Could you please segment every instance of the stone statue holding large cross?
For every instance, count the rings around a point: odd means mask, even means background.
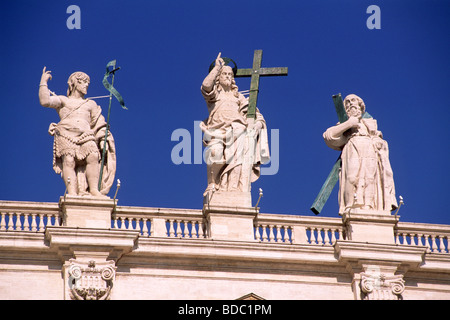
[[[234,61],[228,58],[222,58],[220,53],[210,68],[210,72],[204,80],[201,87],[201,91],[207,105],[209,116],[205,121],[201,122],[200,127],[204,133],[205,157],[207,164],[207,177],[208,185],[204,193],[207,203],[214,197],[215,203],[242,206],[251,206],[251,198],[250,193],[251,183],[257,180],[260,174],[260,165],[269,161],[269,152],[266,122],[256,106],[259,80],[259,75],[284,75],[287,71],[278,72],[272,68],[268,71],[261,67],[262,50],[256,50],[253,69],[237,69],[237,65],[231,66]],[[247,76],[252,77],[249,100],[239,92],[235,80],[236,76]],[[223,198],[225,203],[218,199]]]
[[[384,212],[388,214],[397,207],[392,169],[389,160],[388,146],[377,126],[377,121],[370,116],[365,110],[365,105],[362,99],[354,94],[350,94],[344,99],[343,104],[347,119],[327,129],[323,135],[326,145],[333,149],[342,151],[340,159],[341,165],[339,176],[339,214],[361,210],[372,212]]]
[[[231,192],[245,192],[250,190],[249,182],[245,179],[246,175],[243,171],[244,163],[244,157],[250,150],[246,137],[248,130],[252,129],[256,132],[257,144],[255,155],[255,160],[252,166],[251,181],[255,181],[259,176],[259,165],[268,161],[269,153],[267,138],[266,123],[260,112],[256,110],[256,120],[251,124],[247,121],[248,105],[248,100],[240,93],[234,79],[234,73],[231,66],[227,65],[219,54],[212,69],[201,85],[201,91],[206,101],[209,113],[208,119],[200,124],[201,128],[204,133],[204,142],[206,146],[205,157],[207,164],[207,176],[208,184],[205,195],[218,191]]]

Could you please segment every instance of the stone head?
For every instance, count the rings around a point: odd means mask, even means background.
[[[231,67],[226,65],[226,66],[223,67],[219,75],[219,84],[223,87],[231,87],[234,81],[234,75],[233,71]]]
[[[363,100],[358,96],[354,94],[350,94],[345,97],[344,102],[345,111],[346,111],[348,117],[353,116],[353,117],[362,118],[362,116],[365,112],[365,105]]]
[[[86,73],[82,72],[75,72],[70,75],[70,76],[68,80],[68,85],[67,96],[69,96],[76,90],[80,92],[83,96],[87,94],[87,90],[90,83],[90,78]]]

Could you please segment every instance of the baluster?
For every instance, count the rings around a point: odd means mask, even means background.
[[[38,216],[34,213],[32,213],[31,216],[31,231],[35,232],[37,231],[36,216]]]
[[[335,240],[345,240],[343,236],[343,229],[339,228],[337,229],[338,235],[338,239]]]
[[[264,240],[262,240],[267,242],[271,239],[269,239],[268,230],[267,230],[269,227],[269,225],[265,225],[263,229],[264,231]],[[270,230],[269,231],[270,233]]]
[[[264,240],[264,225],[260,224],[262,225],[259,225],[258,230],[258,236],[259,240],[263,242]]]
[[[408,233],[407,236],[409,238],[409,242],[408,245],[411,246],[413,245],[414,237],[415,236],[411,235],[411,233]]]
[[[188,232],[188,228],[187,223],[189,223],[185,220],[180,220],[180,222],[178,226],[180,230],[180,236],[184,238],[186,237],[186,234],[190,233]],[[183,228],[182,226],[183,224]]]
[[[6,222],[5,224],[6,217],[6,213],[0,212],[0,220],[1,218],[0,225],[0,231],[4,231],[6,228]]]
[[[144,218],[141,219],[142,223],[142,234],[144,237],[148,237],[149,235],[148,224],[147,226],[148,219]]]
[[[6,220],[6,214],[5,217],[5,229],[10,230],[11,227],[12,229],[12,215],[11,213],[7,213],[8,219],[7,223]]]
[[[315,227],[314,230],[314,244],[320,244],[320,237],[321,237],[320,233],[320,229],[317,227]]]
[[[23,229],[24,231],[28,231],[30,230],[29,226],[30,228],[29,219],[29,215],[28,213],[24,213],[23,216],[24,220],[23,225]]]
[[[324,244],[326,245],[330,245],[330,241],[331,243],[329,235],[330,229],[324,228]]]
[[[336,238],[335,233],[338,231],[335,229],[331,229],[331,245],[334,245],[336,241]]]
[[[46,225],[46,227],[50,227],[51,225],[51,216],[53,215],[49,214],[46,214],[46,222],[47,220]]]
[[[415,234],[413,234],[409,233],[410,241],[409,245],[411,246],[415,245],[415,241],[414,238]]]
[[[320,228],[318,229],[319,239],[320,240],[319,243],[320,245],[324,245],[326,244],[325,241],[325,230],[324,228]],[[323,231],[323,235],[322,233]]]
[[[55,214],[51,214],[47,216],[47,227],[51,227],[53,225],[57,226],[57,218]],[[52,223],[52,219],[54,219],[54,224]]]
[[[440,253],[444,253],[443,237],[438,235],[438,236],[435,237],[439,240],[439,242],[438,249]]]
[[[398,244],[400,244],[399,239],[399,232],[397,231],[395,231],[394,235],[395,239],[395,243]]]
[[[418,245],[423,246],[424,244],[424,234],[418,234]]]
[[[282,242],[281,231],[281,226],[277,225],[275,226],[276,228],[276,242]]]
[[[431,235],[431,251],[434,252],[436,251],[436,244],[435,239],[436,241],[435,237],[436,237],[435,235]]]
[[[173,225],[175,220],[171,219],[167,220],[169,221],[169,237],[173,237],[175,236],[174,227]]]
[[[191,235],[192,233],[192,238],[199,238],[200,236],[200,232],[201,230],[199,225],[199,221],[193,221],[192,224]],[[197,230],[197,225],[198,227],[198,233]]]
[[[21,214],[19,213],[17,213],[15,214],[16,218],[15,229],[16,231],[20,231],[21,229],[21,223],[20,218]]]
[[[114,214],[111,219],[111,228],[113,229],[117,229],[117,218]]]
[[[188,220],[185,220],[184,223],[184,233],[185,237],[190,238],[192,238],[192,228],[193,224],[192,221]],[[191,227],[191,232],[189,229],[189,224]]]
[[[269,225],[267,226],[268,230],[268,237],[267,237],[269,242],[273,240],[273,226],[271,225]]]
[[[119,217],[120,223],[121,221],[120,225],[120,229],[123,230],[126,228],[125,223],[125,218],[123,217]]]
[[[309,240],[309,244],[311,244],[315,243],[315,241],[314,228],[310,227],[309,229],[310,235]]]
[[[287,226],[281,226],[280,231],[280,241],[285,242],[283,243],[288,243],[289,241],[288,239]],[[281,235],[281,230],[283,230],[283,235]]]
[[[312,228],[311,231],[312,244],[317,244],[318,242],[318,234],[319,232],[317,228]],[[317,231],[317,236],[316,234]]]
[[[262,226],[258,224],[255,227],[255,239],[259,241],[261,240],[260,232],[260,228],[262,228]]]
[[[59,217],[59,213],[53,213],[55,214],[51,214],[51,216],[49,220],[48,226],[59,226],[60,224]],[[52,219],[54,219],[54,221],[52,224]]]
[[[425,235],[424,233],[424,239],[425,245],[427,249],[427,252],[430,252],[431,251],[430,242],[429,243],[430,239],[430,236],[429,235]]]
[[[44,231],[43,230],[43,215],[42,213],[38,214],[39,220],[38,224],[36,220],[37,226],[37,230],[40,232]],[[36,218],[37,220],[37,217]]]
[[[277,225],[276,227],[276,225],[272,225],[271,228],[271,237],[274,243],[275,242],[276,242],[278,235],[276,232]]]
[[[178,233],[178,237],[183,237],[183,239],[186,235],[187,223],[185,220],[181,219],[180,219],[177,226],[179,231]]]
[[[174,219],[174,227],[175,237],[181,237],[181,220],[177,219]]]
[[[400,245],[405,245],[405,238],[402,232],[399,232],[398,235],[399,242],[397,243]]]
[[[195,235],[195,221],[188,221],[188,223],[186,227],[185,225],[185,228],[188,227],[190,224],[191,228],[190,232],[189,234],[189,229],[187,229],[187,233],[188,237],[193,238],[197,237]]]

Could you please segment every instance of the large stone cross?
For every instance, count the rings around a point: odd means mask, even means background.
[[[317,196],[310,209],[316,214],[319,214],[329,197],[333,189],[339,178],[339,174],[341,167],[341,156],[339,156],[323,185]],[[348,117],[346,113],[342,98],[340,93],[332,96],[339,122],[340,123],[347,121]],[[362,117],[365,118],[372,118],[369,113],[365,112]]]
[[[255,50],[254,53],[253,64],[253,68],[242,69],[238,69],[236,73],[235,77],[251,77],[250,91],[248,112],[247,113],[247,118],[256,118],[256,108],[259,89],[259,78],[262,76],[286,76],[288,73],[288,67],[261,68],[262,60],[262,50]]]

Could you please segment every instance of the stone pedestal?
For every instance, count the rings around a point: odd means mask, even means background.
[[[59,203],[63,217],[63,226],[69,227],[90,228],[111,228],[111,214],[114,207],[114,199],[102,199],[91,197],[69,196],[65,197],[61,197]]]
[[[245,207],[209,206],[205,205],[203,211],[206,227],[207,237],[216,240],[248,241],[256,241],[254,237],[254,219],[257,213],[256,208]]]
[[[251,191],[246,192],[236,191],[217,191],[210,195],[209,200],[207,196],[204,197],[204,205],[215,206],[242,207],[247,208],[252,206]]]
[[[394,216],[390,215],[390,212],[378,211],[359,210],[355,209],[348,213],[344,213],[342,218],[347,234],[348,240],[372,243],[378,243],[393,244],[395,243],[394,228],[399,219],[399,216]]]

